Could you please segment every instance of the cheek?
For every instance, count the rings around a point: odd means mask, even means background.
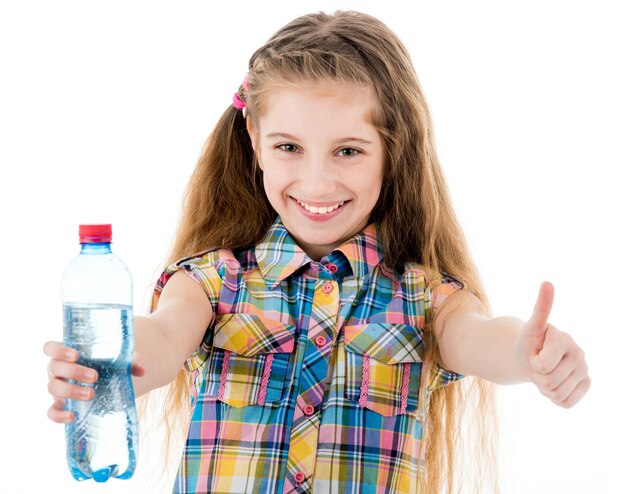
[[[277,170],[271,166],[265,168],[263,172],[263,180],[264,186],[266,193],[269,197],[280,195],[282,190],[284,186],[285,177]]]
[[[381,174],[376,170],[372,170],[368,173],[358,175],[354,174],[350,176],[350,182],[354,188],[360,192],[360,194],[366,197],[377,197],[380,193],[382,186],[383,179]]]

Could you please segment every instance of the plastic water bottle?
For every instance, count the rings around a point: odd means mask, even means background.
[[[97,370],[98,379],[94,386],[94,398],[89,401],[67,399],[66,409],[75,413],[75,420],[65,426],[68,467],[76,480],[92,478],[97,482],[105,482],[111,477],[126,479],[132,476],[135,468],[138,437],[136,411],[130,371],[134,345],[134,332],[132,308],[132,278],[125,264],[111,252],[112,225],[79,225],[81,252],[65,270],[62,283],[64,323],[64,344],[77,350],[79,354],[78,363]]]

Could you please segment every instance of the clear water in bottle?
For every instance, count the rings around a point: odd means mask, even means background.
[[[66,433],[70,469],[75,478],[82,480],[92,477],[100,483],[112,477],[129,478],[135,469],[136,425],[137,420],[132,385],[130,379],[131,345],[133,329],[132,308],[127,306],[112,304],[65,304],[64,309],[64,323],[65,343],[79,351],[79,364],[95,369],[98,373],[98,380],[94,386],[94,399],[89,401],[68,400],[67,409],[75,413],[75,421],[67,424]]]
[[[134,348],[134,322],[132,310],[132,278],[127,266],[111,252],[112,225],[79,225],[80,254],[67,266],[62,280],[64,333],[64,344],[77,350],[79,355],[78,364],[95,369],[98,373],[97,382],[91,386],[94,390],[94,398],[88,401],[67,399],[66,409],[74,412],[75,420],[66,424],[66,449],[69,469],[76,480],[92,479],[98,482],[106,482],[110,477],[129,478],[134,474],[138,439],[136,410],[130,370]]]

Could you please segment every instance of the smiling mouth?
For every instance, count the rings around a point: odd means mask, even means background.
[[[294,200],[306,210],[311,213],[316,214],[327,214],[341,207],[346,201],[341,201],[337,203],[326,206],[313,206],[306,203],[300,201],[294,198]]]

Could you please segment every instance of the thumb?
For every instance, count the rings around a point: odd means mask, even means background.
[[[543,347],[545,337],[548,327],[548,320],[552,307],[554,296],[554,286],[548,281],[542,283],[532,315],[525,325],[525,335],[528,339],[531,353],[535,356]]]

